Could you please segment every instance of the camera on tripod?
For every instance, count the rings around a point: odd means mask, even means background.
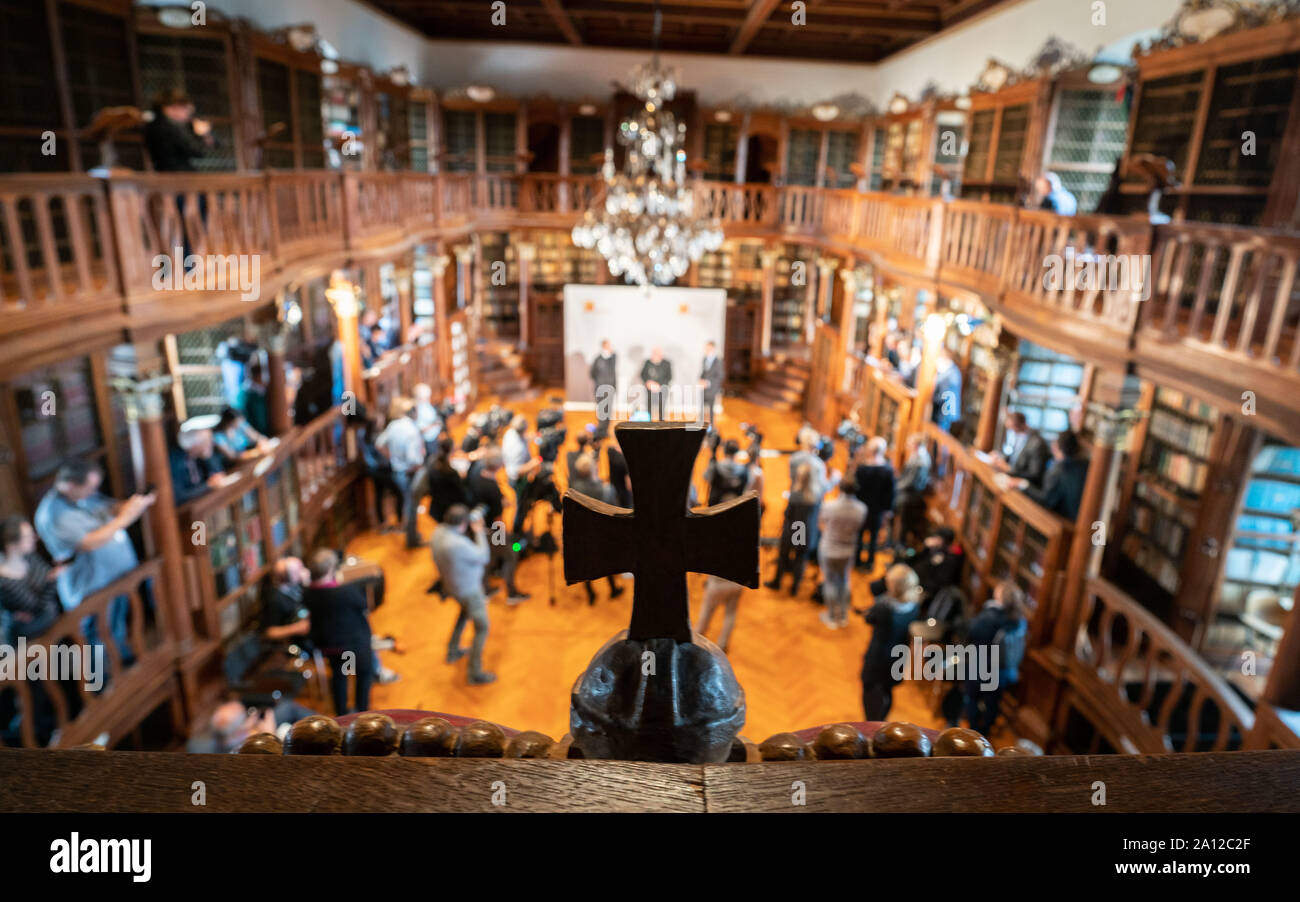
[[[846,442],[851,458],[867,440],[867,436],[860,431],[852,420],[846,418],[841,421],[836,431],[836,437]]]
[[[564,423],[564,413],[561,407],[550,407],[540,410],[537,416],[538,443],[539,455],[545,464],[552,464],[557,460],[559,452],[567,439],[567,428]]]

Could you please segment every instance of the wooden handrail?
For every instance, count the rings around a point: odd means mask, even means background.
[[[98,642],[103,648],[101,677],[106,684],[97,691],[86,683],[84,666],[81,674],[63,682],[53,679],[41,680],[41,692],[55,715],[55,732],[49,743],[50,747],[79,745],[107,730],[130,727],[121,723],[119,713],[136,701],[135,696],[152,691],[169,678],[173,660],[172,641],[163,621],[167,607],[164,582],[158,578],[162,560],[155,558],[141,564],[123,576],[87,596],[78,606],[66,611],[40,636],[28,638],[28,648],[40,644],[47,645],[46,657],[53,658],[56,646],[66,642],[86,653],[94,654],[85,629],[90,618],[95,619]],[[39,747],[34,718],[35,700],[30,680],[0,678],[0,692],[7,688],[15,690],[22,710],[20,733],[24,747]],[[129,644],[135,660],[124,666],[124,649],[110,627],[110,609],[120,596],[129,599]],[[146,582],[158,620],[157,625],[150,624],[146,607]],[[64,689],[70,682],[76,685],[77,711]]]
[[[1104,579],[1092,578],[1086,584],[1077,622],[1068,633],[1074,640],[1069,651],[1069,680],[1100,724],[1120,732],[1115,738],[1125,746],[1124,751],[1157,752],[1223,751],[1236,748],[1254,724],[1254,713],[1223,678],[1213,670],[1166,625],[1127,594]],[[1186,704],[1186,722],[1181,748],[1175,748],[1171,733],[1173,716]],[[1216,722],[1203,729],[1208,709],[1215,712]],[[1213,730],[1213,739],[1207,742],[1200,739],[1205,730]],[[1138,697],[1130,700],[1128,693],[1136,685]],[[1157,695],[1162,683],[1167,686],[1163,696]]]

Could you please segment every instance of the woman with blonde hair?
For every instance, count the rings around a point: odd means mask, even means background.
[[[872,636],[864,657],[861,673],[863,705],[866,721],[885,721],[891,706],[893,688],[900,680],[895,674],[899,652],[905,655],[909,639],[909,625],[920,616],[919,604],[924,593],[916,573],[907,565],[895,564],[887,570],[883,581],[885,592],[877,596],[873,605],[863,616],[872,628]]]

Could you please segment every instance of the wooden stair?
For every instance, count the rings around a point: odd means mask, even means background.
[[[512,402],[531,400],[540,396],[542,389],[533,385],[531,376],[524,367],[522,356],[512,342],[488,339],[480,341],[477,348],[479,393],[493,395],[501,401]]]
[[[780,412],[801,409],[810,377],[810,364],[807,351],[803,349],[774,351],[764,367],[763,372],[747,393],[748,399]]]

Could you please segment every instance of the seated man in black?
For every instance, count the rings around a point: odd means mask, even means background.
[[[338,557],[333,551],[321,550],[313,554],[310,564],[311,583],[303,594],[303,604],[310,615],[310,640],[329,660],[331,668],[331,687],[336,715],[368,710],[370,686],[374,676],[373,658],[367,599],[364,582],[340,584],[337,579]],[[354,674],[356,679],[355,706],[348,708],[348,676]]]
[[[1019,485],[1030,497],[1043,507],[1072,521],[1077,518],[1087,476],[1088,461],[1079,456],[1080,444],[1076,435],[1068,430],[1059,434],[1051,444],[1051,449],[1054,459],[1046,471],[1041,489],[1023,480]]]
[[[211,488],[221,484],[224,467],[220,455],[216,453],[212,430],[204,428],[193,428],[187,429],[183,426],[177,437],[177,445],[170,450],[170,466],[175,504],[182,504],[202,495]]]

